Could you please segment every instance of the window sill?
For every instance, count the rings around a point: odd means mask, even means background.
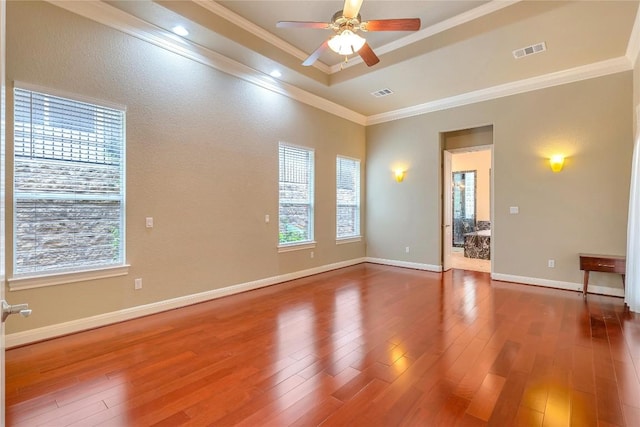
[[[128,274],[129,265],[122,265],[118,266],[73,272],[52,274],[36,276],[22,276],[18,275],[8,280],[9,290],[12,291],[36,288],[65,284],[83,281],[87,281],[126,275]]]
[[[316,245],[316,241],[312,241],[310,242],[284,244],[278,245],[278,253],[288,252],[293,251],[308,249],[313,249]]]
[[[355,237],[340,238],[336,239],[336,245],[337,245],[360,242],[362,240],[362,236],[353,236]]]

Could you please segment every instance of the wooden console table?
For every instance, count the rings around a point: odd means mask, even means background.
[[[626,256],[603,255],[579,253],[580,262],[580,269],[584,270],[584,274],[583,297],[586,298],[589,276],[590,271],[603,272],[617,273],[622,275],[623,290],[625,286]]]

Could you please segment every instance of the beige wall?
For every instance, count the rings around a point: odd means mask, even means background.
[[[476,171],[476,221],[490,221],[490,180],[491,158],[491,149],[486,150],[466,152],[462,153],[454,153],[452,156],[452,172],[465,171]]]
[[[28,302],[35,312],[29,319],[8,319],[7,332],[12,333],[160,301],[365,256],[365,242],[335,246],[335,156],[339,154],[364,159],[366,135],[366,176],[362,181],[366,210],[367,256],[440,266],[441,132],[494,125],[494,271],[503,274],[575,283],[582,282],[576,255],[579,251],[624,253],[632,139],[630,103],[640,104],[640,66],[629,72],[409,118],[364,128],[176,55],[48,4],[37,2],[8,2],[7,36],[8,52],[7,81],[10,89],[15,80],[127,105],[127,261],[132,265],[128,276],[9,293],[12,303]],[[277,145],[279,140],[316,148],[316,256],[311,260],[308,250],[277,254]],[[564,172],[552,174],[545,158],[560,148],[569,155]],[[610,275],[594,275],[593,282],[619,287],[619,279]],[[391,171],[399,166],[408,170],[404,183],[396,183]],[[154,216],[156,226],[150,231],[143,226],[146,216]],[[144,278],[144,289],[133,291],[133,278]],[[8,168],[11,172],[11,135],[8,135]],[[508,207],[520,206],[520,215],[508,215]],[[556,258],[556,269],[546,268],[547,258]],[[9,246],[7,261],[10,273],[12,255]],[[11,192],[7,193],[7,207],[12,207]],[[272,221],[265,225],[264,214],[270,214]],[[9,211],[8,233],[10,239],[12,223]],[[10,124],[12,97],[8,95]]]
[[[582,282],[582,273],[578,267],[578,252],[625,254],[626,232],[632,144],[632,125],[629,111],[633,94],[633,73],[625,72],[603,77],[371,126],[367,128],[367,184],[371,190],[367,196],[367,256],[439,266],[441,262],[441,165],[440,133],[493,124],[494,138],[493,188],[494,208],[492,239],[493,248],[492,259],[494,273],[562,284]],[[547,158],[558,151],[568,155],[563,172],[552,173]],[[396,184],[389,173],[393,163],[404,162],[409,171],[403,184]],[[591,284],[621,288],[620,277],[595,274]],[[509,206],[518,206],[520,214],[509,215]],[[547,259],[556,259],[556,268],[547,268]],[[403,249],[406,245],[416,249],[407,254]]]
[[[8,50],[7,82],[10,90],[15,80],[113,102],[127,106],[127,260],[131,265],[129,276],[10,292],[11,302],[28,302],[33,310],[31,318],[7,321],[7,333],[30,329],[114,311],[365,256],[364,242],[339,245],[335,244],[335,159],[338,154],[362,159],[364,172],[365,132],[363,127],[248,83],[42,2],[8,2],[7,34]],[[316,256],[311,260],[309,250],[278,254],[278,141],[313,147],[316,151]],[[143,278],[143,290],[134,291],[133,280]],[[154,217],[154,229],[144,228],[147,216]],[[7,262],[10,277],[12,253],[9,247]],[[8,135],[8,156],[10,160],[12,136]],[[8,232],[11,239],[12,218],[9,212]],[[9,191],[6,207],[13,206]],[[264,215],[269,214],[272,222],[265,224]],[[6,165],[10,174],[11,160]],[[7,100],[11,108],[11,92]],[[9,110],[8,123],[13,121]]]

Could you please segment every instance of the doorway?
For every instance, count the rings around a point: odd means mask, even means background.
[[[458,171],[456,167],[452,165],[452,234],[452,246],[455,248],[464,248],[464,235],[475,230],[477,208],[477,189],[476,182],[477,170]],[[455,163],[458,156],[454,154],[452,161]]]
[[[493,227],[492,220],[492,183],[493,149],[493,126],[444,133],[442,137],[443,147],[443,207],[442,211],[443,219],[442,247],[443,261],[443,271],[453,268],[491,273],[492,247],[491,236]]]

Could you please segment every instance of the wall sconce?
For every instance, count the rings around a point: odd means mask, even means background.
[[[396,169],[398,170],[395,170],[395,180],[399,183],[403,181],[405,176],[405,171],[400,169]]]
[[[564,162],[565,159],[563,155],[552,155],[549,161],[550,165],[551,168],[554,173],[559,172],[562,170]]]

